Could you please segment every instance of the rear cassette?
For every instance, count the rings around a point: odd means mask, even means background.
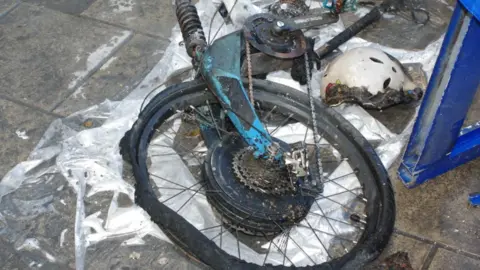
[[[291,189],[286,189],[283,194],[274,194],[267,192],[262,192],[256,191],[239,179],[232,167],[236,153],[243,153],[246,145],[242,140],[237,137],[226,137],[223,141],[218,143],[208,155],[203,169],[204,177],[208,189],[222,191],[207,194],[207,199],[217,212],[225,219],[225,223],[229,224],[233,227],[241,227],[244,232],[257,235],[272,235],[280,233],[304,218],[307,214],[315,198],[305,196]],[[277,179],[279,187],[284,187],[284,184],[290,183],[286,169],[283,173],[276,167],[275,175],[282,178]],[[248,181],[254,181],[252,178]]]

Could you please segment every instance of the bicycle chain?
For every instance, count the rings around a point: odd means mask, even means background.
[[[246,54],[247,68],[247,72],[249,85],[249,94],[250,102],[252,103],[252,107],[254,104],[253,87],[252,78],[252,74],[251,57],[250,44],[248,40],[249,39],[245,39],[246,45]]]
[[[308,50],[304,55],[305,61],[305,68],[307,83],[307,89],[311,110],[312,122],[314,138],[314,142],[316,149],[316,160],[320,183],[317,183],[315,178],[312,182],[315,185],[320,184],[320,187],[323,187],[323,170],[322,163],[320,155],[320,148],[319,146],[320,142],[320,138],[317,125],[315,109],[314,100],[311,87],[311,72],[309,62]],[[247,73],[249,85],[249,94],[252,105],[254,104],[253,91],[252,77],[251,56],[250,47],[250,43],[246,39],[246,53],[247,69]]]
[[[309,97],[309,101],[311,109],[311,113],[314,139],[315,149],[315,153],[320,183],[316,183],[316,179],[312,179],[313,186],[320,184],[320,186],[323,190],[323,170],[321,158],[320,153],[320,137],[318,131],[317,123],[316,118],[314,98],[312,93],[311,84],[311,72],[310,68],[309,61],[308,51],[304,53],[306,73],[307,83],[307,92]]]

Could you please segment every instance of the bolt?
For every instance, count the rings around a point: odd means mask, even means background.
[[[277,20],[276,25],[281,28],[282,27],[285,25],[284,22],[280,21],[278,21]]]

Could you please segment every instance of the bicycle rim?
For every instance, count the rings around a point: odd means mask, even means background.
[[[155,97],[141,113],[129,136],[130,156],[137,182],[136,191],[137,204],[147,211],[154,221],[175,243],[201,261],[215,269],[224,269],[227,264],[230,268],[251,269],[266,267],[343,268],[359,268],[377,256],[385,246],[392,232],[395,212],[392,191],[388,177],[373,149],[359,133],[339,115],[317,102],[317,124],[324,142],[322,149],[323,160],[327,175],[324,193],[316,195],[313,201],[306,205],[308,214],[302,212],[290,222],[283,223],[282,219],[274,215],[248,213],[249,208],[232,200],[232,195],[222,193],[222,185],[204,180],[213,171],[211,166],[205,166],[205,160],[211,163],[214,150],[199,152],[199,140],[203,139],[198,128],[190,128],[185,109],[203,107],[203,113],[198,110],[190,110],[196,117],[207,121],[217,101],[200,80],[170,87]],[[304,128],[300,133],[308,132],[309,118],[308,97],[302,93],[284,86],[265,81],[254,80],[254,85],[257,113],[267,121],[273,136],[289,141],[276,133],[287,125],[293,131]],[[180,167],[188,168],[186,175],[164,174],[175,159]],[[215,125],[215,132],[220,136],[234,136],[234,130]],[[251,183],[242,182],[238,185],[249,185],[247,190],[258,193],[268,192]],[[272,200],[281,204],[289,186],[284,183],[284,194],[274,194]],[[216,222],[197,222],[203,214]],[[160,155],[152,156],[152,147],[161,150]],[[191,216],[190,211],[197,211],[197,218]],[[295,200],[294,206],[301,205]],[[356,185],[351,178],[357,179]]]

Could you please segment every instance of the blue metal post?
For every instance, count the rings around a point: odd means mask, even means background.
[[[469,201],[471,205],[476,206],[480,206],[480,193],[476,192],[478,193],[473,193],[469,195]]]
[[[471,103],[479,86],[480,80],[480,22],[459,1],[455,9],[438,58],[417,118],[399,170],[400,177],[406,186],[411,188],[480,156],[480,129],[476,125],[462,130],[462,126]],[[477,6],[475,2],[473,6]]]

